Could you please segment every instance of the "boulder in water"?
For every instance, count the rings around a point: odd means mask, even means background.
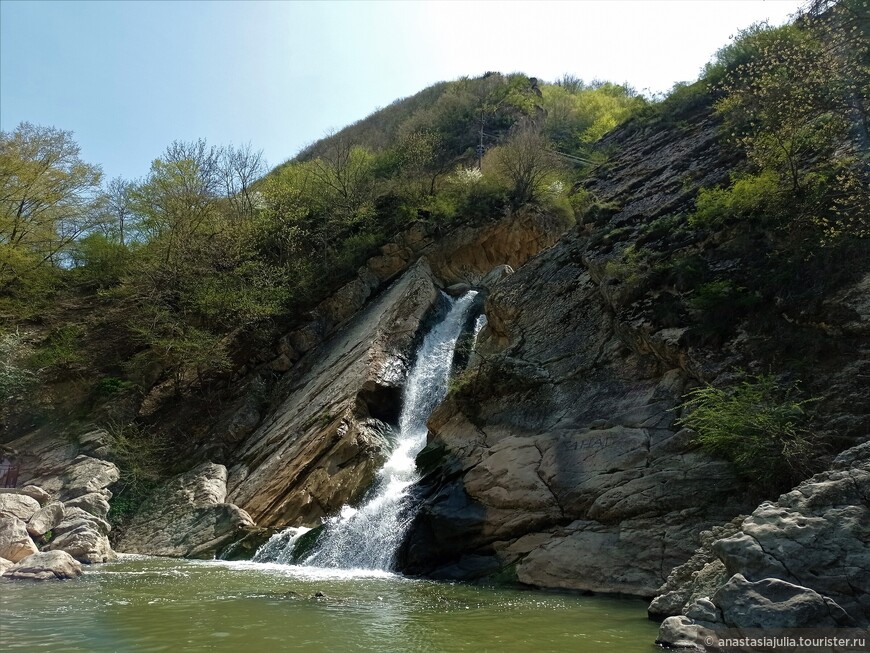
[[[3,575],[14,579],[37,580],[63,580],[77,577],[82,574],[81,564],[64,551],[49,551],[30,555],[8,569]]]

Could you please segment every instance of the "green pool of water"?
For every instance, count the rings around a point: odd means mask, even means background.
[[[231,563],[126,557],[117,562],[89,568],[80,579],[63,582],[29,582],[0,580],[0,650],[87,652],[205,651],[414,652],[446,653],[464,651],[483,653],[582,651],[655,653],[656,626],[646,620],[644,601],[493,588],[415,580],[382,573],[361,574],[252,563]]]

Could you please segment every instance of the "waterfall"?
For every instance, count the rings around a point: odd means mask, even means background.
[[[449,298],[450,305],[446,316],[425,335],[409,373],[404,391],[403,402],[394,449],[383,467],[379,470],[375,484],[359,508],[345,506],[338,515],[329,518],[315,548],[300,564],[307,566],[390,570],[393,565],[395,553],[401,543],[412,516],[408,514],[407,495],[409,486],[418,480],[414,458],[426,444],[428,417],[445,396],[457,341],[466,323],[477,292],[471,290],[460,298]]]

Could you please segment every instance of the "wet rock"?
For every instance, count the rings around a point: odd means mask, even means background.
[[[254,525],[250,516],[236,505],[225,502],[227,472],[225,466],[207,462],[173,479],[160,488],[143,504],[130,521],[117,547],[122,552],[181,557],[210,557],[230,543],[244,536]]]
[[[27,524],[27,530],[30,535],[34,537],[40,537],[58,526],[62,521],[64,517],[64,505],[59,502],[50,502],[44,506],[31,517]]]
[[[23,494],[3,493],[0,496],[0,516],[11,517],[15,517],[23,521],[26,521],[41,508],[37,500],[29,496]]]
[[[82,574],[81,564],[67,553],[63,551],[49,551],[30,555],[11,567],[5,572],[4,576],[12,579],[33,580],[62,580],[75,578]]]
[[[28,534],[25,523],[16,517],[0,516],[0,558],[4,558],[15,563],[39,551]]]

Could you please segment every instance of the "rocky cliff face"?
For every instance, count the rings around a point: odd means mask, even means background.
[[[228,500],[244,509],[261,528],[319,524],[322,519],[360,496],[370,485],[383,459],[385,439],[398,414],[402,387],[422,325],[437,308],[440,288],[458,284],[482,285],[491,269],[504,264],[518,266],[556,240],[565,227],[545,214],[527,213],[507,217],[481,226],[464,226],[440,236],[415,227],[368,262],[354,280],[316,308],[307,324],[282,338],[281,365],[272,364],[272,370],[290,364],[280,386],[287,399],[233,452],[228,481]]]
[[[693,450],[684,431],[674,428],[674,409],[686,385],[687,373],[647,352],[637,352],[624,337],[578,253],[562,243],[503,282],[487,301],[486,313],[491,322],[480,346],[480,364],[463,378],[467,385],[438,408],[431,419],[432,440],[424,457],[439,458],[435,469],[423,482],[425,503],[407,547],[407,571],[464,579],[514,565],[517,579],[530,585],[649,595],[660,585],[671,568],[685,560],[695,547],[695,533],[749,509],[741,483],[724,463]]]
[[[529,585],[652,596],[674,567],[686,561],[697,547],[699,533],[753,510],[761,496],[724,461],[702,453],[674,423],[682,394],[698,382],[726,383],[736,370],[782,370],[790,349],[801,343],[802,363],[817,370],[807,382],[818,399],[817,433],[842,443],[865,439],[868,425],[866,276],[861,263],[848,284],[810,305],[791,305],[782,297],[770,298],[781,308],[770,324],[740,313],[710,337],[680,302],[687,293],[675,264],[662,282],[637,283],[644,270],[631,269],[631,252],[640,247],[666,252],[670,259],[699,260],[706,270],[727,272],[739,279],[754,263],[741,259],[733,238],[675,229],[679,216],[690,210],[698,188],[717,185],[732,166],[717,143],[715,123],[703,113],[678,126],[662,125],[623,130],[608,140],[618,153],[586,187],[600,202],[583,224],[494,289],[484,308],[489,322],[481,336],[475,361],[430,421],[430,444],[417,461],[428,472],[417,492],[422,505],[403,553],[405,571],[445,578],[512,577]]]

